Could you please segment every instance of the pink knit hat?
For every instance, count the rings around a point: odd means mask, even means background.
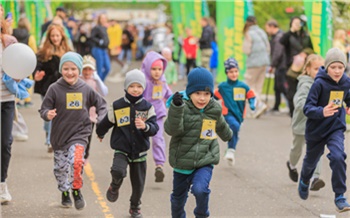
[[[163,68],[163,61],[160,59],[155,60],[152,64],[151,67],[155,67],[158,66],[162,68]]]

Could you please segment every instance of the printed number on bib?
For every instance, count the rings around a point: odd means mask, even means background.
[[[235,101],[244,101],[246,100],[245,95],[246,97],[246,90],[243,88],[233,88],[233,95],[234,95],[233,97]]]
[[[344,93],[343,91],[331,91],[330,94],[329,103],[331,103],[331,102],[338,107],[342,107],[342,104]]]
[[[125,126],[130,124],[130,108],[128,107],[126,108],[119,109],[114,111],[115,113],[117,124],[118,127]]]
[[[206,139],[210,140],[215,139],[217,138],[216,129],[216,121],[214,120],[203,119],[203,121],[201,133],[200,138],[202,139]]]
[[[66,96],[66,104],[67,109],[72,110],[77,110],[82,109],[83,102],[83,97],[82,93],[67,93]]]
[[[153,89],[152,95],[152,99],[162,99],[162,86],[154,86]]]

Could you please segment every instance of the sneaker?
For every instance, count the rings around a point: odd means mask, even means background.
[[[0,185],[0,194],[1,204],[6,204],[12,200],[12,198],[8,190],[7,185],[5,182],[1,182]]]
[[[29,108],[33,107],[34,104],[31,102],[25,102],[24,105],[25,108]]]
[[[234,166],[235,162],[235,158],[234,153],[235,155],[235,149],[230,148],[228,149],[227,149],[226,153],[224,157],[224,158],[228,163],[230,166]]]
[[[346,199],[343,195],[338,196],[335,200],[335,203],[337,212],[343,212],[348,211],[350,210],[350,206]]]
[[[142,214],[141,213],[140,209],[136,208],[135,209],[131,208],[130,208],[129,212],[132,218],[143,218]]]
[[[75,208],[78,210],[82,210],[86,205],[86,203],[79,189],[73,189],[72,193],[73,195]]]
[[[325,186],[325,182],[321,179],[317,178],[314,178],[313,182],[311,183],[310,190],[313,191],[317,191]]]
[[[17,102],[16,105],[17,108],[19,109],[24,107],[24,105],[19,102]]]
[[[13,136],[13,138],[17,141],[27,141],[29,137],[27,136],[29,135],[19,133]]]
[[[267,109],[267,105],[262,103],[256,110],[253,115],[253,118],[258,119]]]
[[[107,191],[106,196],[106,197],[108,201],[112,202],[116,202],[119,196],[119,189],[117,188],[113,188],[111,185]]]
[[[155,172],[155,178],[156,176],[155,182],[163,182],[164,180],[165,175],[163,171],[162,167],[156,167]]]
[[[51,144],[47,144],[48,147],[47,150],[48,153],[52,153],[53,151],[52,145]]]
[[[298,188],[299,195],[301,199],[306,200],[308,198],[309,190],[309,184],[305,184],[300,178],[300,180]]]
[[[293,182],[297,182],[298,180],[298,174],[297,169],[291,169],[290,164],[290,163],[291,162],[287,161],[287,167],[289,171],[289,176],[290,178]]]
[[[62,207],[68,208],[72,207],[72,202],[70,197],[70,193],[68,191],[64,191],[63,193],[62,191],[62,199],[61,203]]]
[[[126,73],[129,68],[129,65],[128,64],[124,64],[124,65],[121,70],[121,73],[124,74]]]

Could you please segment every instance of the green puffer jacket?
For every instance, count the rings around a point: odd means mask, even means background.
[[[175,106],[172,102],[169,109],[168,116],[164,125],[166,133],[172,137],[170,143],[169,159],[170,165],[174,168],[186,170],[192,170],[211,164],[218,164],[220,159],[219,145],[217,139],[201,139],[201,135],[210,135],[210,131],[202,131],[203,120],[207,120],[216,121],[215,129],[212,136],[218,135],[223,141],[227,141],[231,139],[233,134],[221,113],[221,107],[219,103],[212,98],[208,104],[202,112],[194,106],[191,100],[184,100],[184,104],[180,106]]]

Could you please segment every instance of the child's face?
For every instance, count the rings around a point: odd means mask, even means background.
[[[62,69],[62,76],[63,78],[68,84],[73,85],[78,81],[79,75],[79,71],[78,67],[72,62],[68,61],[64,63],[63,62]]]
[[[237,80],[239,75],[239,71],[238,68],[232,68],[227,71],[227,76],[231,81],[235,81]]]
[[[205,108],[209,102],[211,97],[211,93],[207,91],[196,91],[198,92],[193,92],[190,96],[191,99],[196,108],[201,109]]]
[[[52,43],[54,46],[58,46],[60,45],[62,40],[62,36],[60,32],[58,31],[60,30],[54,29],[53,29],[50,34],[50,39]]]
[[[144,91],[142,86],[140,85],[142,84],[136,83],[132,83],[132,85],[131,83],[127,89],[128,94],[129,94],[135,97],[140,96],[143,92]]]
[[[343,64],[339,62],[335,62],[331,64],[330,64],[327,69],[327,72],[330,77],[336,82],[340,82],[339,81],[343,75],[344,73],[345,68]]]
[[[309,66],[306,69],[307,74],[311,77],[314,78],[315,78],[319,68],[324,65],[324,62],[320,60],[316,60],[312,62],[311,62]]]
[[[171,52],[164,52],[164,54],[162,54],[166,60],[170,61],[171,59],[172,61],[172,56]]]
[[[158,81],[161,77],[163,73],[163,67],[159,66],[153,66],[155,67],[151,67],[151,75],[153,79],[153,80]]]
[[[91,79],[94,71],[93,69],[89,67],[85,67],[84,69],[83,67],[82,74],[85,79]]]

